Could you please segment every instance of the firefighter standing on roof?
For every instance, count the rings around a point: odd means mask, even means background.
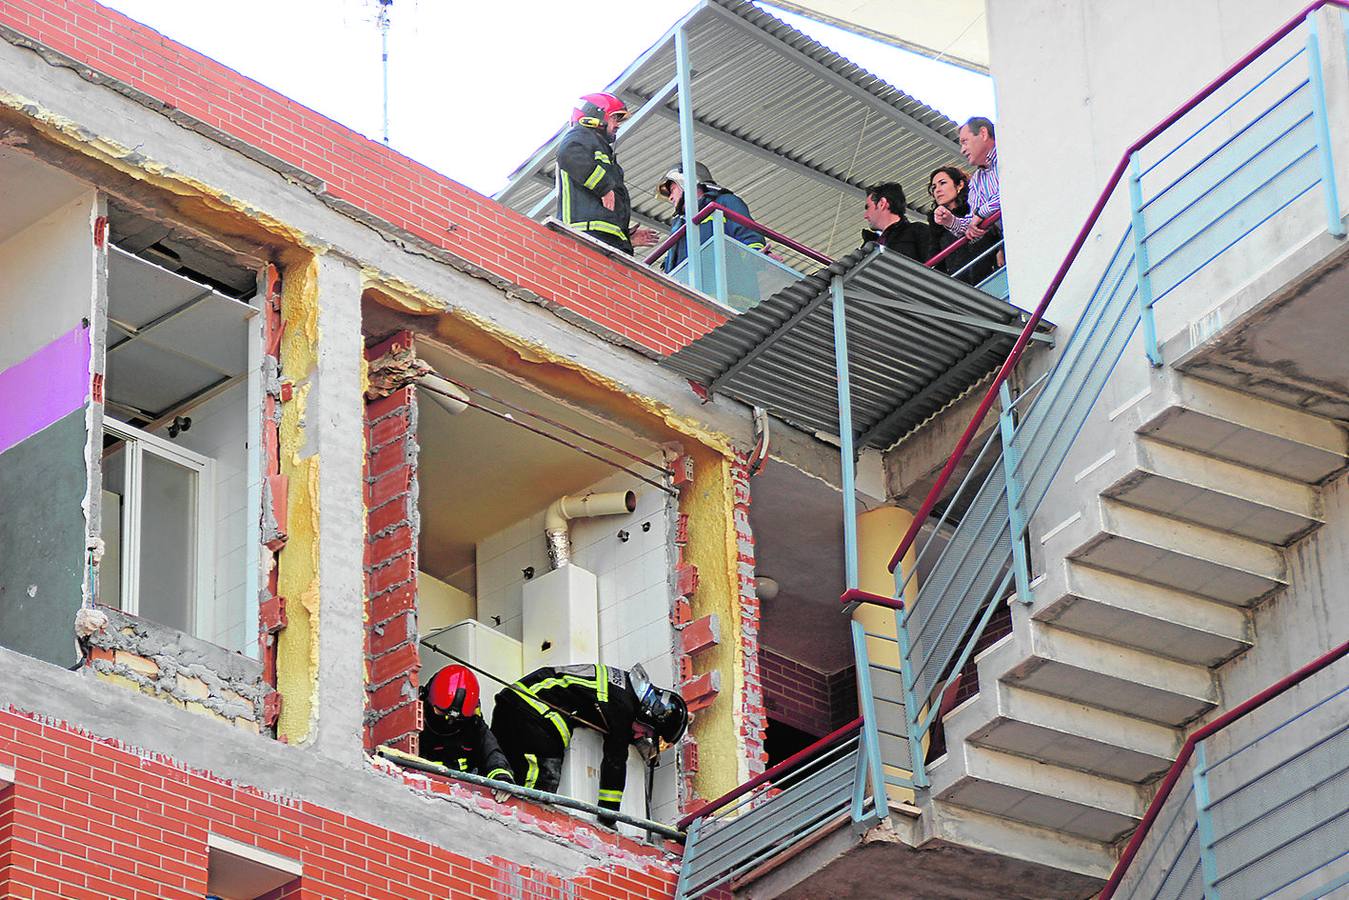
[[[555,793],[560,782],[562,761],[575,727],[589,727],[604,734],[599,783],[598,805],[605,810],[619,810],[625,785],[629,746],[636,744],[648,757],[677,742],[687,726],[688,710],[679,694],[652,686],[640,664],[629,671],[597,664],[539,668],[497,694],[492,727],[515,771],[518,784]]]
[[[557,218],[564,223],[630,255],[634,246],[645,246],[655,242],[656,236],[652,229],[630,227],[631,203],[614,147],[619,125],[629,116],[625,104],[612,93],[596,93],[583,96],[571,116],[571,128],[564,136],[557,149]]]

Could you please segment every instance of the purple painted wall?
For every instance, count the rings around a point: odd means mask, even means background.
[[[89,331],[81,327],[68,332],[26,358],[0,373],[0,454],[83,406],[88,399],[90,354]]]

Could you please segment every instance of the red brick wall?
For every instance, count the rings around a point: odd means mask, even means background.
[[[162,758],[89,737],[67,727],[0,710],[0,764],[16,767],[16,785],[0,795],[0,861],[11,859],[9,870],[0,869],[2,896],[38,900],[201,900],[207,888],[207,833],[213,833],[300,861],[304,872],[300,885],[283,893],[289,898],[398,898],[402,900],[503,897],[629,900],[672,896],[676,874],[662,851],[595,829],[561,813],[530,807],[536,826],[570,841],[594,846],[605,841],[625,861],[603,869],[592,867],[568,877],[530,868],[526,862],[496,857],[475,859],[302,800],[274,797],[178,766]],[[483,806],[495,803],[484,791],[404,776],[433,793],[455,793]]]
[[[853,668],[849,667],[832,674],[825,674],[767,649],[761,649],[760,658],[768,715],[773,719],[815,736],[822,736],[851,721],[857,714],[856,682]]]
[[[658,353],[674,351],[722,322],[724,317],[655,279],[641,275],[568,235],[557,234],[416,162],[362,136],[124,16],[87,0],[6,0],[0,6],[0,23],[156,98],[214,128],[262,150],[323,180],[330,194]]]
[[[750,478],[746,460],[742,458],[732,464],[733,516],[737,546],[737,577],[743,681],[740,734],[747,758],[749,775],[752,777],[765,771],[769,756],[764,746],[767,724],[759,639],[761,612],[755,579],[755,544],[751,528],[749,511],[751,501]]]
[[[423,713],[418,697],[417,611],[417,462],[415,389],[410,384],[384,397],[366,402],[365,506],[367,519],[365,560],[366,602],[366,750],[384,743],[416,754]],[[366,349],[367,361],[381,357],[397,343],[408,348],[412,337],[401,332]]]

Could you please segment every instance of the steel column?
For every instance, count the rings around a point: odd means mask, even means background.
[[[726,218],[724,213],[720,210],[716,210],[712,215],[713,233],[712,245],[714,266],[714,274],[716,297],[723,305],[729,305],[725,224]]]
[[[690,287],[698,292],[702,290],[699,227],[693,224],[699,208],[697,199],[694,130],[694,113],[691,89],[691,74],[688,29],[687,23],[677,29],[675,36],[676,77],[678,82],[680,143],[682,168],[684,175],[684,220],[686,224],[685,239],[690,269]]]
[[[1196,812],[1196,830],[1200,854],[1205,900],[1218,900],[1219,894],[1216,885],[1218,878],[1217,864],[1214,852],[1214,831],[1210,806],[1210,795],[1205,743],[1201,740],[1195,744],[1193,756],[1193,794]]]
[[[1015,446],[1015,427],[1013,403],[1007,383],[1005,380],[999,388],[1002,409],[999,418],[999,424],[1003,451],[1002,462],[1004,467],[1013,559],[1013,570],[1018,598],[1025,604],[1030,604],[1032,600],[1029,584],[1029,571],[1025,540],[1026,521],[1021,506],[1023,488],[1016,470],[1020,455]]]
[[[902,696],[909,749],[911,778],[914,788],[924,788],[928,786],[922,741],[923,733],[919,720],[920,712],[913,689],[914,684],[907,624],[910,611],[907,604],[904,611],[896,614],[896,634],[900,663]],[[894,572],[896,598],[901,600],[906,580],[901,559]]]
[[[1153,309],[1154,299],[1150,276],[1150,264],[1146,242],[1146,231],[1142,212],[1143,202],[1141,184],[1141,168],[1137,151],[1129,154],[1129,172],[1128,181],[1131,227],[1137,283],[1136,295],[1144,334],[1144,349],[1152,366],[1161,367],[1163,362],[1158,345]]]
[[[1310,75],[1311,101],[1317,142],[1321,164],[1321,178],[1328,219],[1328,231],[1335,237],[1345,237],[1346,229],[1341,215],[1336,173],[1331,142],[1317,19],[1318,11],[1312,11],[1306,18],[1308,27],[1307,52]]]

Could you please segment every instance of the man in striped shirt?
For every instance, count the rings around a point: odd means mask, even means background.
[[[956,216],[948,209],[938,205],[933,220],[958,237],[967,237],[971,243],[983,237],[993,226],[984,224],[985,220],[1000,210],[1000,198],[994,123],[986,118],[973,116],[962,126],[959,133],[960,151],[974,168],[968,184],[968,201],[970,216]]]

